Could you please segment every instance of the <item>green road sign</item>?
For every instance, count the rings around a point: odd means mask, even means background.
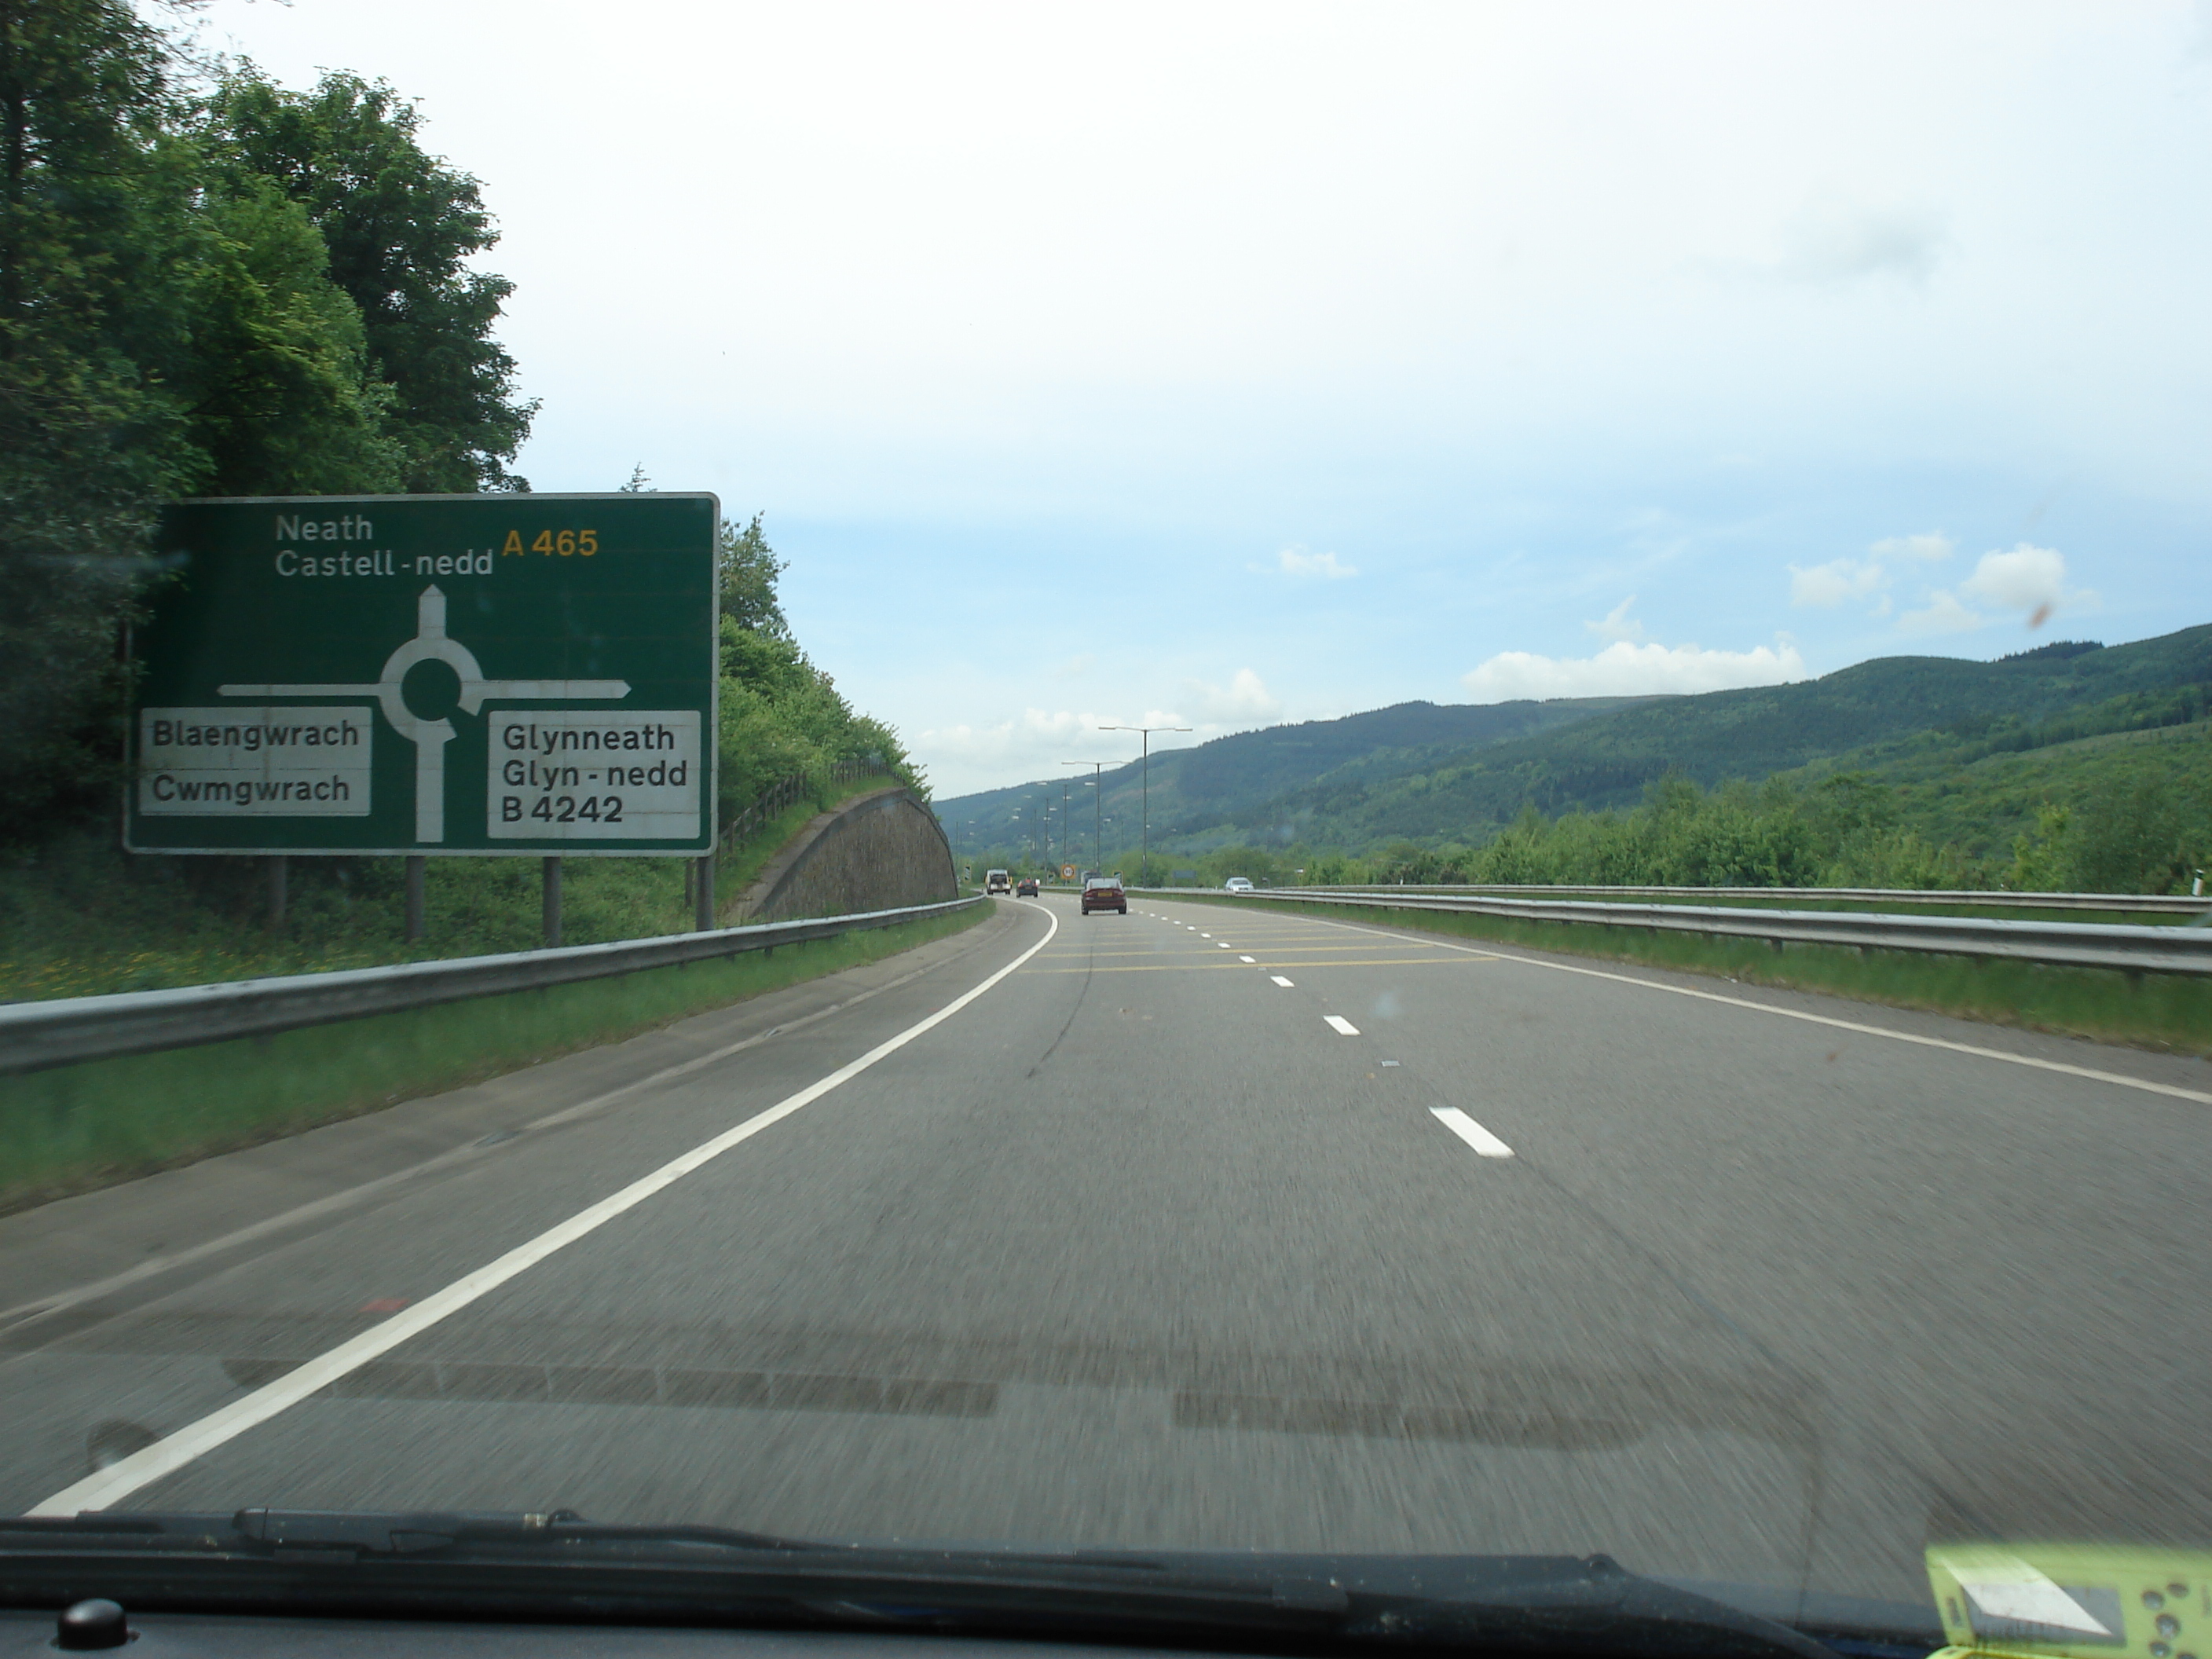
[[[164,514],[159,549],[179,568],[132,642],[143,670],[134,712],[125,846],[139,852],[573,855],[706,853],[713,847],[716,722],[718,501],[709,494],[648,493],[263,498],[186,501]]]

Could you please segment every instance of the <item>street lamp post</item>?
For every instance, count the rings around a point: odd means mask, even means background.
[[[1142,782],[1142,814],[1140,819],[1140,884],[1150,886],[1148,845],[1149,813],[1148,768],[1150,735],[1155,731],[1188,732],[1193,728],[1174,727],[1150,727],[1123,726],[1101,726],[1101,731],[1136,731],[1142,734],[1141,774]]]
[[[1097,870],[1100,861],[1099,836],[1100,832],[1100,812],[1099,803],[1103,797],[1103,787],[1099,781],[1102,775],[1103,761],[1079,760],[1061,762],[1062,766],[1079,766],[1087,764],[1094,767],[1094,842],[1093,871]]]

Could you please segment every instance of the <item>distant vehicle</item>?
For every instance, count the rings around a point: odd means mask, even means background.
[[[1255,890],[1255,885],[1249,879],[1240,876],[1229,878],[1224,884],[1225,890],[1233,893],[1249,893]]]
[[[988,894],[1011,893],[1012,883],[1008,871],[1002,869],[993,869],[987,872],[985,888]]]
[[[1040,884],[1038,878],[1032,877],[1024,877],[1017,882],[1014,890],[1016,896],[1033,897],[1039,896]]]
[[[1127,900],[1120,874],[1096,875],[1086,878],[1080,899],[1080,913],[1086,917],[1095,910],[1114,910],[1125,916],[1127,912]]]

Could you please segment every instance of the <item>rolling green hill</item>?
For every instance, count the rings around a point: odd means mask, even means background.
[[[1810,682],[1644,702],[1560,731],[1515,738],[1390,777],[1325,776],[1240,821],[1236,829],[1356,848],[1394,838],[1483,840],[1531,806],[1547,815],[1633,805],[1657,778],[1676,773],[1704,787],[1812,768],[1903,768],[1906,775],[1966,765],[1986,754],[2038,748],[2100,732],[2154,727],[2202,716],[2212,677],[2212,625],[2113,648],[2054,646],[1993,663],[1924,657],[1876,659]]]
[[[1282,726],[1217,738],[1198,747],[1154,753],[1150,766],[1150,821],[1157,836],[1235,824],[1289,793],[1328,775],[1397,775],[1452,755],[1560,727],[1632,705],[1633,699],[1590,699],[1448,706],[1411,702],[1334,720]],[[1034,825],[1049,823],[1055,849],[1065,781],[1078,836],[1086,842],[1093,823],[1086,775],[1071,768],[1068,775],[938,801],[937,808],[957,848],[969,852],[1030,844]],[[1140,767],[1134,762],[1103,771],[1103,818],[1134,824],[1141,790]],[[1101,745],[1121,745],[1127,738],[1101,733]]]
[[[1958,861],[2001,858],[2055,805],[2170,774],[2181,788],[2203,750],[2160,746],[2158,738],[2200,738],[2212,697],[2212,625],[2119,647],[2063,641],[1992,662],[1931,657],[1881,658],[1797,684],[1675,697],[1464,707],[1410,704],[1338,720],[1243,733],[1154,761],[1150,818],[1153,848],[1184,859],[1229,846],[1299,847],[1358,854],[1392,846],[1483,848],[1532,811],[1547,818],[1636,807],[1662,779],[1682,780],[1703,791],[1775,779],[1778,787],[1808,792],[1843,774],[1880,797],[1881,822]],[[1060,791],[1054,782],[944,802],[944,815],[964,848],[1021,850],[1032,824],[1057,834]],[[1133,766],[1106,774],[1102,850],[1135,845],[1138,772]],[[1077,860],[1084,861],[1091,817],[1073,810]]]

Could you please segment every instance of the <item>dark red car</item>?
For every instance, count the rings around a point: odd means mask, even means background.
[[[1125,915],[1127,912],[1127,898],[1119,874],[1091,876],[1085,880],[1080,899],[1081,914],[1086,917],[1095,910],[1113,910]]]

